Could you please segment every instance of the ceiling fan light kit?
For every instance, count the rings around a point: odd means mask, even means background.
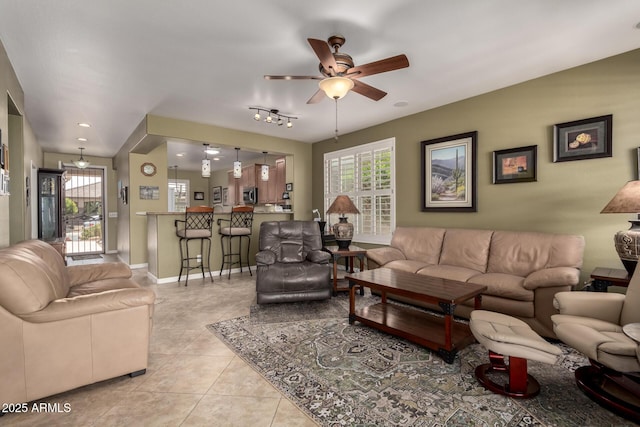
[[[324,79],[319,82],[319,86],[325,93],[329,98],[334,99],[340,99],[344,97],[354,86],[354,81],[350,78],[335,76],[337,77],[331,77]]]
[[[402,54],[362,65],[356,66],[351,56],[339,50],[346,41],[345,37],[333,34],[327,41],[309,38],[307,40],[320,62],[318,66],[321,76],[264,75],[266,80],[319,80],[320,89],[306,102],[310,104],[320,102],[323,98],[323,91],[329,98],[340,99],[351,90],[375,101],[382,99],[388,93],[360,81],[362,77],[405,68],[410,65],[406,55]]]

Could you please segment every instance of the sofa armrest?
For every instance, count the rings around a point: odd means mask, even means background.
[[[388,263],[392,261],[399,260],[404,260],[407,258],[405,256],[399,249],[391,247],[380,247],[376,248],[367,250],[366,254],[367,258],[371,260],[380,266],[383,266]]]
[[[126,279],[131,277],[132,274],[130,268],[125,263],[119,262],[110,262],[106,263],[71,266],[66,267],[69,281],[71,287],[82,284],[98,280],[118,278]]]
[[[153,305],[155,301],[155,294],[151,289],[145,288],[126,288],[128,289],[112,290],[99,293],[55,300],[42,310],[19,316],[25,321],[35,323],[44,323],[58,321],[106,312],[113,311],[147,305]]]
[[[559,292],[554,295],[554,307],[559,310],[559,314],[593,318],[613,323],[618,324],[624,301],[626,295],[615,293],[609,293],[576,291],[574,292]]]
[[[256,254],[255,258],[257,265],[271,265],[275,263],[277,258],[276,254],[272,251],[268,250],[262,250],[264,251],[260,251]]]
[[[536,271],[526,277],[523,285],[525,289],[534,290],[537,288],[544,287],[571,286],[572,288],[578,284],[579,280],[579,270],[572,267],[555,267],[553,268],[548,268]]]
[[[311,262],[321,264],[328,264],[331,258],[331,255],[327,252],[320,250],[315,250],[308,252],[306,259]]]

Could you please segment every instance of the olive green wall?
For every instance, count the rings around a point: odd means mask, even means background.
[[[323,207],[323,153],[392,137],[396,137],[396,193],[398,226],[427,226],[539,231],[544,232],[579,234],[586,237],[583,280],[595,266],[622,267],[613,247],[613,236],[617,230],[628,228],[629,215],[621,214],[600,215],[600,210],[628,180],[636,179],[636,147],[640,146],[640,49],[627,53],[389,122],[340,137],[339,141],[328,140],[313,144],[313,206]],[[438,213],[421,211],[421,180],[420,141],[466,132],[478,130],[477,193],[477,213]],[[552,163],[553,124],[613,114],[613,157],[587,160]],[[492,151],[528,145],[538,145],[538,182],[492,185]]]
[[[33,133],[28,120],[24,115],[24,93],[2,43],[0,41],[0,93],[3,94],[0,103],[0,130],[2,134],[2,143],[7,144],[10,151],[10,196],[0,196],[0,248],[8,246],[18,241],[30,238],[32,229],[30,210],[31,204],[27,208],[25,178],[30,175],[31,163],[36,167],[42,166],[42,151]],[[32,225],[37,228],[37,223]]]

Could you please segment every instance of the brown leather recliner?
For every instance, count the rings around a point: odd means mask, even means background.
[[[329,265],[330,257],[329,253],[322,251],[322,241],[318,224],[312,221],[273,221],[261,223],[259,239],[259,251],[256,255],[257,269],[256,291],[258,304],[327,299],[331,297],[331,269]]]
[[[23,403],[107,379],[127,374],[136,375],[144,373],[147,367],[150,332],[155,295],[152,290],[141,287],[131,279],[131,271],[125,263],[108,263],[91,265],[65,266],[62,257],[51,245],[37,240],[31,240],[0,250],[0,379],[0,404]]]

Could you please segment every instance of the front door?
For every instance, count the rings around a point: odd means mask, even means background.
[[[104,169],[90,167],[82,169],[70,167],[66,167],[65,200],[66,248],[68,256],[90,254],[99,254],[104,253],[104,214],[103,210],[104,204]]]

